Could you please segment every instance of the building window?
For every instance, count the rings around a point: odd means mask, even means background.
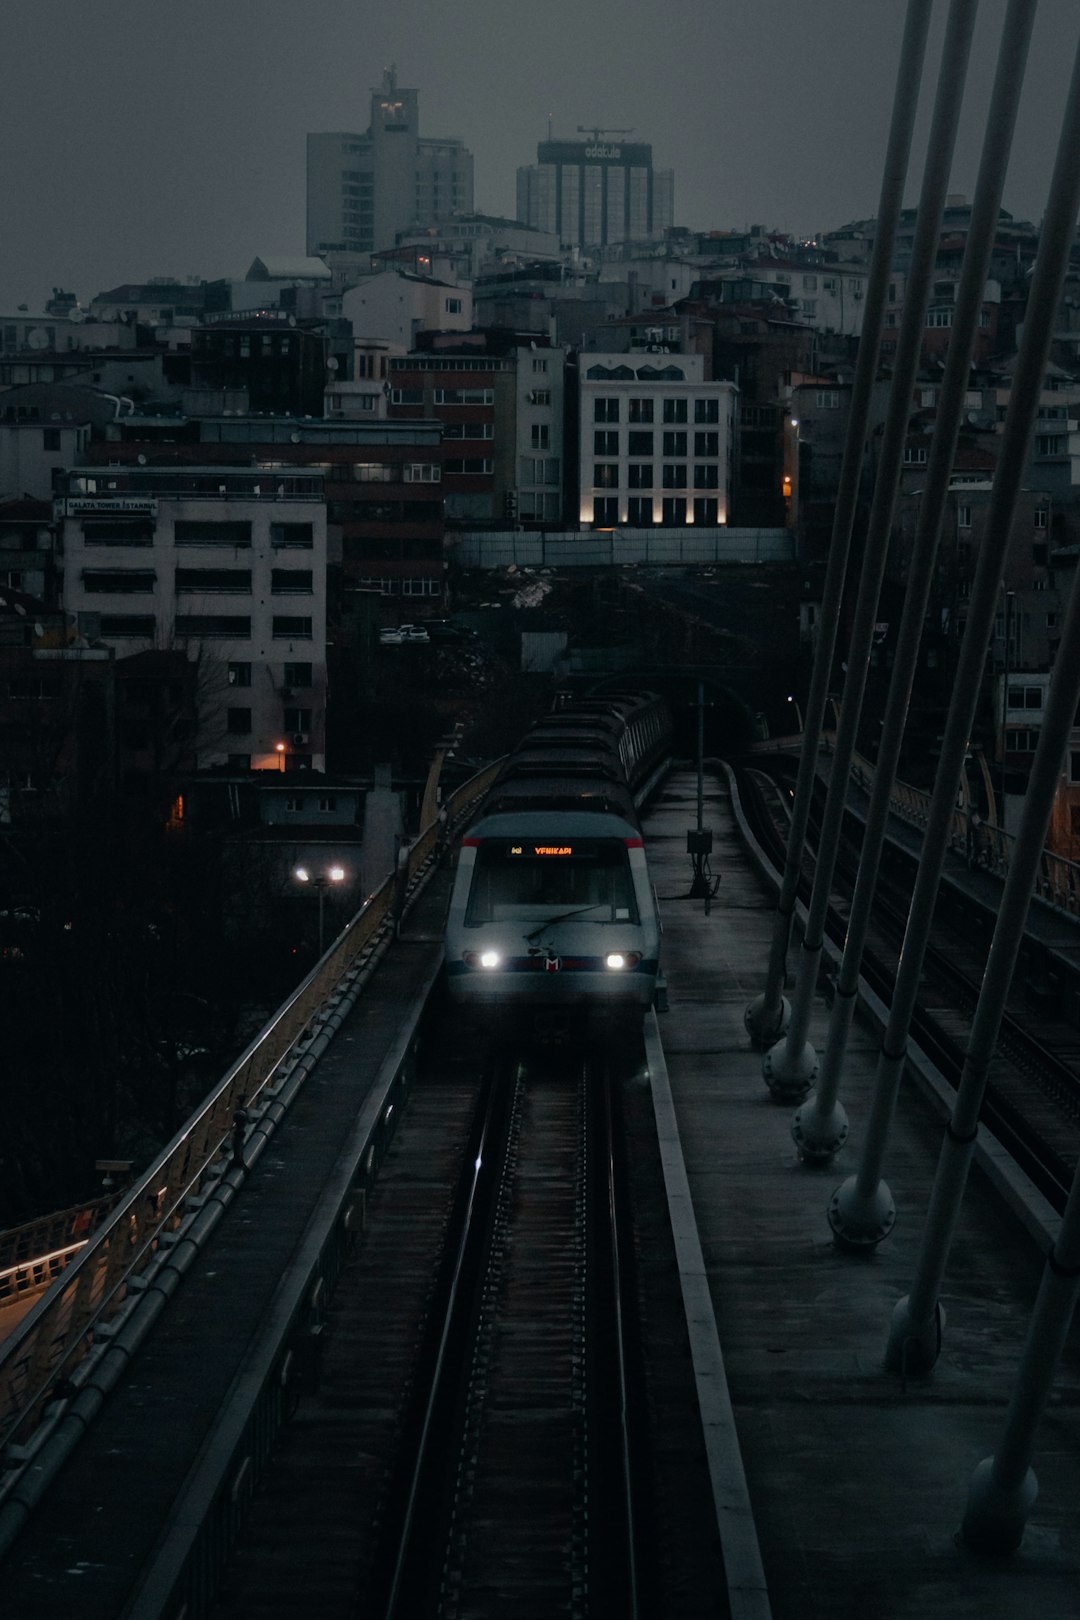
[[[493,472],[493,460],[482,458],[448,459],[444,464],[443,470],[445,474],[470,476],[489,475]]]
[[[82,524],[82,537],[85,545],[147,546],[153,543],[155,532],[154,520],[150,517],[109,517],[93,519],[84,518]]]
[[[246,707],[229,707],[227,711],[227,730],[230,735],[251,733],[252,728],[251,720],[252,714],[251,709]]]
[[[701,489],[719,489],[719,466],[715,463],[708,464],[695,464],[694,471],[694,487]]]
[[[533,389],[528,396],[528,403],[534,406],[549,407],[551,403],[551,389],[543,388],[545,389]]]
[[[946,328],[951,327],[953,319],[953,312],[952,307],[932,309],[927,313],[926,322],[927,327],[936,328]]]
[[[240,548],[251,548],[252,523],[247,521],[177,520],[174,526],[174,538],[176,545],[213,545]]]
[[[42,433],[43,450],[47,452],[52,451],[59,451],[61,447],[61,430],[54,428],[44,428]]]
[[[652,431],[630,430],[628,437],[628,454],[633,457],[651,457],[653,453],[654,437]]]
[[[270,528],[271,545],[275,548],[286,548],[313,549],[313,531],[314,527],[312,523],[271,523]]]
[[[619,397],[599,396],[594,399],[594,422],[601,423],[616,423],[620,420]]]
[[[434,393],[434,403],[449,406],[467,405],[490,406],[494,404],[494,390],[490,388],[435,388]]]
[[[925,465],[927,461],[927,451],[926,447],[907,445],[904,451],[904,465]]]
[[[653,504],[652,497],[635,496],[628,499],[628,523],[634,526],[639,527],[653,525]]]
[[[1046,529],[1048,522],[1048,508],[1044,506],[1037,506],[1034,511],[1034,527],[1038,529]]]
[[[444,301],[445,314],[459,315],[462,313],[463,305],[461,298],[451,297],[447,297]]]
[[[715,432],[696,432],[694,436],[694,451],[696,456],[711,457],[719,456],[719,435]]]
[[[662,521],[664,525],[673,526],[684,526],[686,522],[687,504],[686,498],[664,497],[662,503]]]
[[[103,615],[100,620],[100,634],[104,639],[123,638],[153,639],[156,627],[154,617],[141,615]]]
[[[313,621],[311,617],[274,615],[272,619],[272,636],[276,639],[312,639],[313,631]]]
[[[617,463],[594,463],[593,487],[601,489],[611,489],[618,488],[619,482],[618,474],[619,470]]]
[[[619,435],[617,430],[602,430],[594,432],[594,456],[617,456],[619,452]]]
[[[286,707],[283,712],[283,726],[285,731],[291,733],[305,732],[310,733],[313,711],[307,707]]]
[[[715,424],[719,422],[719,400],[715,398],[696,398],[694,404],[694,420],[696,424]]]
[[[309,570],[283,569],[274,568],[271,572],[271,594],[313,594],[313,572]]]
[[[175,588],[178,593],[189,593],[204,594],[209,593],[250,594],[252,578],[251,569],[177,568],[175,572]]]
[[[414,463],[405,465],[404,474],[404,482],[409,483],[435,483],[441,481],[441,467],[436,463]]]
[[[176,615],[175,628],[177,636],[186,636],[248,640],[251,633],[251,622],[247,615]]]
[[[957,516],[958,528],[967,529],[971,528],[971,507],[967,504],[960,504],[957,510]]]
[[[250,688],[252,680],[252,666],[250,662],[244,661],[230,661],[227,667],[228,685],[244,688]]]
[[[687,455],[687,441],[688,437],[686,432],[666,431],[663,435],[663,456],[668,457],[680,457]]]
[[[629,423],[634,424],[651,424],[654,420],[654,400],[650,397],[647,398],[630,398],[629,403]]]
[[[652,463],[630,463],[628,469],[628,488],[633,489],[652,489],[654,484],[654,469]]]
[[[532,370],[534,374],[546,374],[548,370],[548,363],[547,359],[534,358],[532,361]]]
[[[719,523],[718,499],[709,497],[694,498],[694,525],[715,526]]]
[[[153,570],[117,570],[84,570],[82,576],[85,591],[89,594],[115,594],[152,593],[155,587],[155,574]]]
[[[284,684],[290,688],[306,688],[312,686],[313,668],[311,662],[285,662],[284,667]]]
[[[613,527],[617,525],[619,520],[618,508],[619,504],[617,497],[599,497],[594,502],[593,525],[600,527]]]
[[[336,811],[337,805],[336,795],[332,794],[328,794],[320,796],[318,803],[319,812],[332,812]]]
[[[668,398],[663,400],[662,419],[664,423],[686,423],[688,414],[686,398]]]
[[[1054,434],[1037,434],[1035,440],[1035,452],[1038,457],[1049,457],[1061,455],[1065,444],[1064,437]]]
[[[687,463],[664,463],[662,470],[662,487],[666,489],[682,489],[687,487]]]
[[[423,404],[423,388],[393,388],[390,397],[392,404],[413,406]]]
[[[494,436],[494,425],[490,422],[445,422],[443,426],[443,439],[480,440],[491,440]]]

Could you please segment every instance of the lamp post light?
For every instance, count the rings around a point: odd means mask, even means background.
[[[803,719],[800,707],[794,695],[789,694],[787,698],[787,703],[793,705],[798,733],[802,735],[803,729]]]
[[[313,873],[303,866],[295,867],[294,876],[301,883],[310,883],[318,894],[318,954],[321,959],[324,952],[324,908],[326,891],[332,885],[341,883],[345,877],[345,869],[338,865],[328,867],[324,873]]]
[[[278,741],[274,746],[279,760],[279,771],[285,772],[285,765],[286,743]]]

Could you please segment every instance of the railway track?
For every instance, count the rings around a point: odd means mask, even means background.
[[[644,1084],[570,1049],[560,1058],[506,1057],[485,1074],[448,1074],[435,1063],[419,1076],[373,1200],[369,1228],[328,1312],[322,1372],[302,1398],[227,1571],[213,1614],[218,1620],[289,1615],[441,1616],[686,1616],[713,1611],[722,1584],[703,1462],[682,1328],[672,1329],[675,1281],[657,1186]]]
[[[1009,996],[982,1112],[984,1121],[1058,1211],[1062,1211],[1080,1152],[1080,1073],[1076,1064],[1076,1032],[1041,1018],[1018,992]],[[990,937],[976,939],[950,921],[939,908],[924,965],[924,988],[912,1035],[951,1085],[959,1081]],[[872,925],[863,962],[863,976],[887,1004],[896,975],[911,890],[884,872],[879,877]],[[774,862],[782,866],[786,839],[784,789],[756,770],[742,778],[752,788],[748,800],[756,830]],[[854,889],[859,855],[853,841],[846,842],[835,870],[828,933],[842,949],[846,928],[847,906]],[[813,877],[813,859],[805,858],[799,896],[808,901]]]

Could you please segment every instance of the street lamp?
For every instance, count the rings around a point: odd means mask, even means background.
[[[283,742],[278,742],[274,745],[279,761],[279,771],[285,772],[285,764],[286,744]]]
[[[318,894],[318,956],[322,957],[324,950],[324,907],[326,891],[331,885],[341,883],[345,877],[345,869],[338,865],[328,867],[324,873],[313,873],[303,866],[298,866],[294,872],[295,879],[304,884],[310,883]]]
[[[803,720],[800,707],[797,701],[793,695],[789,694],[786,701],[793,706],[798,732],[801,736],[803,729]]]

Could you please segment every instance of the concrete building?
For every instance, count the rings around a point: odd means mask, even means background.
[[[146,467],[83,469],[67,474],[57,502],[64,552],[63,603],[81,635],[129,655],[154,649],[182,650],[197,667],[198,732],[196,750],[198,768],[222,766],[279,770],[324,768],[326,677],[326,523],[322,472],[212,466],[182,468]]]
[[[417,334],[422,330],[469,331],[474,316],[471,288],[403,270],[392,269],[366,278],[342,295],[342,315],[351,324],[354,339],[384,340],[405,350],[414,347]]]
[[[563,519],[565,499],[564,392],[564,353],[521,334],[494,329],[463,334],[426,334],[423,352],[391,361],[390,417],[439,420],[442,424],[444,506],[448,526],[555,526]]]
[[[331,253],[364,254],[394,245],[398,234],[453,213],[470,213],[473,208],[473,158],[460,139],[420,137],[418,90],[399,87],[393,67],[384,73],[382,87],[371,92],[370,124],[365,134],[335,133],[308,134],[307,143],[307,254],[312,255]]]
[[[538,144],[536,164],[517,169],[517,210],[519,218],[534,229],[553,233],[563,246],[599,246],[627,240],[639,241],[661,236],[673,222],[674,179],[671,170],[653,170],[652,145],[641,143],[628,144],[618,139],[601,139],[602,135],[619,136],[624,132],[595,129],[588,141],[549,141]]]
[[[605,528],[619,526],[714,526],[728,523],[738,388],[731,382],[705,382],[701,355],[656,355],[590,354],[581,355],[580,390],[580,523]]]

